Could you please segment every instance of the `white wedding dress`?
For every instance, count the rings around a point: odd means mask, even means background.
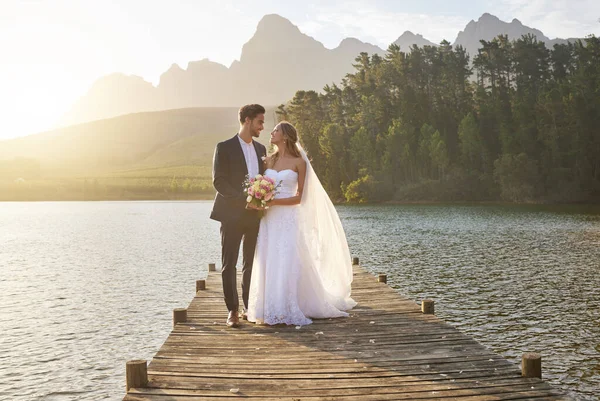
[[[345,311],[357,305],[350,297],[350,283],[352,279],[352,271],[349,253],[342,228],[343,243],[339,252],[345,253],[347,257],[339,261],[337,269],[342,271],[332,276],[331,272],[320,268],[321,259],[322,247],[331,245],[321,241],[317,227],[308,228],[312,216],[303,214],[303,208],[309,207],[304,200],[300,205],[290,206],[272,206],[266,211],[265,216],[261,219],[253,267],[249,298],[248,321],[271,325],[275,324],[304,325],[312,323],[311,318],[327,318],[349,316]],[[296,196],[299,174],[289,169],[278,171],[267,169],[264,173],[281,185],[275,199]],[[309,165],[310,170],[307,176],[314,175],[312,185],[321,184]],[[304,187],[312,184],[307,179]],[[334,211],[335,217],[339,223],[338,214]]]

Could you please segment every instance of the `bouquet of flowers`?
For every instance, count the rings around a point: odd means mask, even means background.
[[[269,201],[273,199],[276,194],[280,184],[276,185],[275,180],[269,177],[258,174],[254,178],[247,177],[244,183],[244,192],[247,196],[246,200],[248,204],[252,204],[258,207],[266,208]]]

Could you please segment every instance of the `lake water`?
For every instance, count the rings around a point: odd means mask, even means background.
[[[45,203],[0,203],[0,400],[120,400],[124,395],[125,361],[133,359],[151,359],[171,331],[171,309],[188,306],[194,294],[196,280],[205,276],[207,263],[220,261],[218,224],[208,219],[212,202],[53,202]],[[338,206],[352,252],[368,271],[388,273],[388,283],[402,294],[418,302],[425,298],[436,299],[436,314],[516,364],[524,351],[542,352],[544,379],[580,400],[596,400],[600,391],[600,209],[595,207],[490,206],[472,205],[396,205],[392,206]]]

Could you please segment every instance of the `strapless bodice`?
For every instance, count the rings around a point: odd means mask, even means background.
[[[278,194],[274,198],[286,198],[291,197],[296,195],[297,191],[298,177],[298,173],[290,169],[278,171],[271,169],[265,169],[265,175],[275,180],[276,184],[281,184],[278,190]]]

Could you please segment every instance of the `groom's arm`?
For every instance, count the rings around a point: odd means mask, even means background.
[[[226,198],[235,199],[244,199],[243,188],[234,188],[227,179],[229,174],[229,166],[227,158],[226,150],[223,149],[223,143],[218,143],[215,150],[213,161],[213,169],[212,173],[213,181],[213,185],[219,194]]]

